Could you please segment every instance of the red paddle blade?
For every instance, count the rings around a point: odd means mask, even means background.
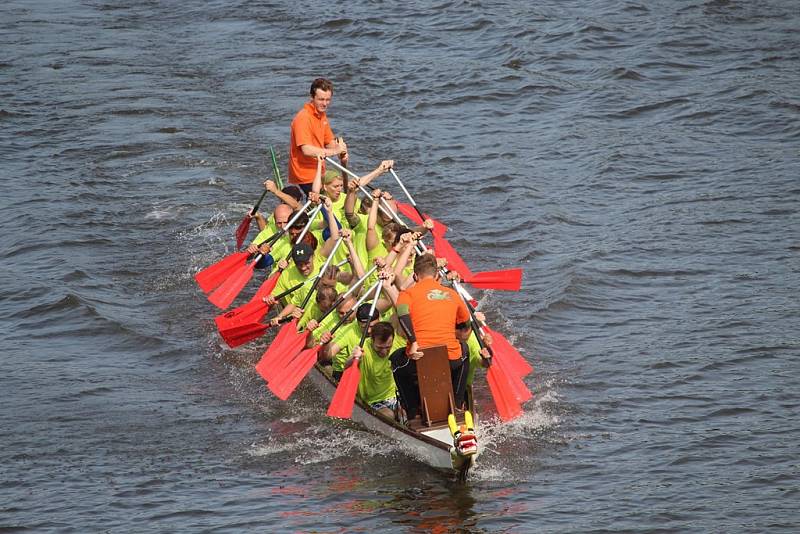
[[[280,273],[276,272],[263,283],[251,300],[247,303],[214,318],[219,331],[230,328],[239,324],[259,322],[269,310],[269,307],[264,303],[262,299],[269,296],[277,283]]]
[[[287,368],[290,366],[296,356],[305,349],[306,341],[306,334],[297,334],[297,336],[289,341],[285,342],[281,351],[273,362],[269,369],[264,372],[268,382],[272,382],[278,380],[279,383],[283,380],[278,378],[287,372]]]
[[[209,301],[220,309],[226,309],[233,301],[243,288],[250,280],[252,277],[256,262],[254,261],[249,264],[243,265],[208,296]]]
[[[534,369],[501,333],[491,330],[488,326],[485,329],[492,339],[492,351],[498,356],[509,363],[508,367],[511,372],[521,377],[529,375]]]
[[[337,388],[333,396],[327,411],[328,416],[346,419],[351,419],[356,394],[361,375],[357,359],[353,364],[344,371]]]
[[[229,347],[234,348],[248,342],[261,336],[269,329],[269,326],[257,322],[252,323],[241,324],[220,331],[220,335],[225,341]]]
[[[478,288],[485,289],[492,289],[513,291],[517,291],[521,288],[522,272],[521,268],[474,273],[470,276],[464,278],[464,282],[468,283]]]
[[[251,222],[252,219],[247,214],[237,227],[235,234],[236,240],[236,248],[240,249],[248,233]]]
[[[398,201],[395,201],[399,212],[412,221],[416,224],[422,224],[422,220],[416,210],[412,205]]]
[[[317,360],[318,346],[301,351],[290,363],[285,369],[285,372],[268,383],[269,388],[276,396],[282,400],[286,400],[292,393],[313,366]]]
[[[421,225],[423,224],[423,220],[413,206],[409,204],[396,201],[398,211],[416,224]],[[427,214],[425,216],[434,222],[434,228],[432,229],[432,233],[441,237],[447,232],[448,228],[445,224],[431,217]]]
[[[460,256],[446,239],[438,235],[434,234],[434,248],[436,257],[444,257],[447,261],[447,267],[449,270],[458,272],[461,276],[463,278],[473,277],[474,275]]]
[[[495,351],[493,361],[493,365],[499,365],[503,374],[505,374],[512,393],[515,400],[521,404],[532,398],[533,394],[525,384],[519,374],[510,369],[510,363],[502,357],[497,358],[500,352]]]
[[[265,380],[269,380],[272,375],[276,372],[274,364],[280,357],[284,348],[291,348],[291,343],[298,337],[303,337],[297,331],[297,318],[282,327],[270,345],[263,354],[261,359],[256,366],[256,370]]]
[[[249,254],[246,252],[238,252],[229,255],[218,262],[202,270],[195,275],[195,279],[202,290],[206,293],[210,292],[224,282],[232,273],[245,264]]]
[[[488,370],[487,375],[488,384],[499,415],[502,421],[509,421],[522,415],[522,409],[520,403],[515,399],[512,388],[508,382],[508,378],[502,371],[499,365],[491,365]]]
[[[260,321],[269,310],[268,306],[262,301],[251,300],[251,301],[225,313],[215,317],[215,322],[220,333],[228,329],[244,324],[252,323]]]

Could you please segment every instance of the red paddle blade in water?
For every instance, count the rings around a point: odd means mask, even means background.
[[[236,325],[246,323],[251,323],[260,321],[269,310],[269,307],[261,300],[271,294],[280,276],[280,272],[276,272],[262,284],[253,297],[249,302],[225,313],[219,315],[215,318],[215,322],[219,331],[230,328]]]
[[[247,236],[252,219],[248,213],[240,223],[237,228],[235,233],[236,241],[236,248],[239,249],[241,248],[244,241]]]
[[[269,329],[269,325],[265,325],[258,322],[240,324],[220,331],[221,336],[229,347],[234,348],[262,336]]]
[[[356,394],[361,375],[357,359],[352,365],[345,370],[330,403],[327,413],[328,416],[346,419],[351,419]]]
[[[516,349],[511,344],[503,335],[498,332],[491,330],[488,326],[484,329],[492,337],[492,351],[502,359],[508,362],[507,368],[515,374],[521,377],[528,375],[533,371],[532,367]]]
[[[292,393],[313,366],[317,360],[318,347],[313,347],[308,349],[303,350],[292,359],[290,363],[286,366],[285,371],[268,383],[269,388],[276,396],[282,400],[286,400]]]
[[[468,283],[478,288],[485,289],[492,289],[514,291],[518,291],[521,286],[522,272],[521,268],[512,269],[497,271],[480,272],[464,278],[464,282]]]
[[[473,274],[461,257],[449,243],[447,240],[440,236],[434,234],[434,249],[436,257],[444,257],[447,261],[447,266],[448,270],[455,271],[459,273],[463,279],[474,276]]]
[[[220,309],[226,309],[233,301],[243,288],[250,280],[252,277],[256,262],[255,260],[249,264],[246,264],[242,266],[228,277],[223,283],[208,296],[209,301]]]
[[[487,375],[488,384],[499,415],[502,421],[509,421],[521,416],[523,412],[520,404],[515,397],[507,376],[503,372],[499,365],[491,365],[488,370]]]
[[[229,255],[218,262],[202,270],[195,275],[195,279],[202,290],[206,293],[210,292],[221,284],[234,272],[246,263],[249,254],[246,252],[238,252]]]
[[[256,366],[256,370],[263,379],[268,381],[272,375],[276,372],[274,365],[281,355],[281,351],[289,345],[298,337],[302,335],[297,333],[297,318],[282,327],[270,345],[263,354],[261,359]]]
[[[423,225],[423,220],[412,205],[396,201],[399,212],[418,225]],[[434,226],[432,233],[441,237],[447,232],[448,228],[445,224],[431,217],[427,214],[425,214],[426,218],[433,220]]]

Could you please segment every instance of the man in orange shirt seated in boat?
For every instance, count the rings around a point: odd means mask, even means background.
[[[307,195],[310,191],[316,172],[318,157],[326,157],[338,155],[342,164],[346,166],[348,161],[347,147],[342,138],[335,139],[327,118],[326,112],[331,102],[333,91],[333,83],[323,78],[317,78],[312,83],[310,91],[310,99],[295,116],[291,124],[289,158],[289,179],[290,183],[299,185]]]
[[[400,293],[397,302],[397,314],[399,323],[404,330],[409,343],[407,354],[410,359],[416,360],[424,356],[424,350],[420,352],[420,347],[424,348],[439,345],[446,345],[449,359],[454,394],[456,399],[463,398],[467,375],[468,367],[462,356],[461,346],[455,334],[455,326],[470,320],[469,312],[456,291],[439,283],[439,269],[436,258],[431,254],[422,254],[415,259],[413,276],[416,283]],[[400,387],[401,391],[408,388]],[[396,375],[396,381],[401,379]],[[407,415],[412,418],[412,414]]]

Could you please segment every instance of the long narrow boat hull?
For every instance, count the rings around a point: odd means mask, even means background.
[[[453,439],[447,427],[428,430],[416,431],[383,416],[361,401],[357,399],[353,411],[352,420],[361,424],[367,428],[387,436],[403,446],[409,455],[435,468],[458,472],[459,478],[464,478],[469,468],[473,465],[475,457],[480,453],[480,446],[476,454],[469,456],[462,456],[457,453],[453,443]],[[315,369],[309,375],[314,384],[329,401],[335,392],[336,386],[331,376],[320,365],[315,365]]]

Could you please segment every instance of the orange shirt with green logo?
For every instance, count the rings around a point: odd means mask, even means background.
[[[453,289],[442,286],[433,278],[424,278],[411,287],[400,293],[397,303],[398,312],[402,314],[406,308],[410,316],[417,342],[420,348],[446,344],[448,351],[449,360],[458,360],[461,356],[461,347],[455,336],[455,325],[469,320],[469,313],[460,297]]]
[[[317,163],[315,158],[303,155],[300,145],[311,145],[319,148],[323,148],[334,140],[334,137],[325,113],[318,113],[312,103],[307,102],[294,118],[291,125],[289,160],[289,183],[300,184],[312,183],[316,174]]]

